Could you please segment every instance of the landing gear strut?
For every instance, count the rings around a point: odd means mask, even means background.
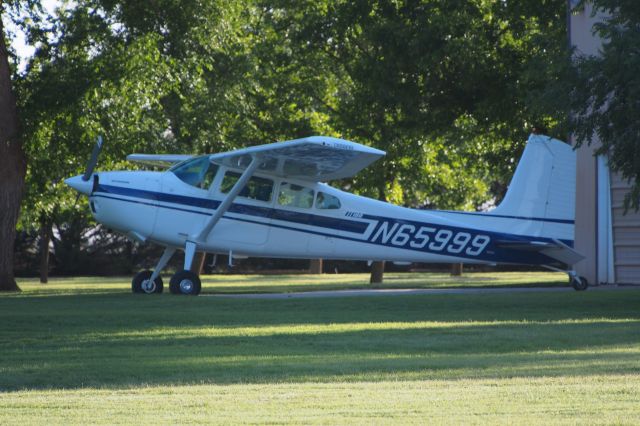
[[[163,289],[163,283],[162,278],[158,276],[151,280],[153,274],[151,270],[142,271],[135,275],[132,281],[132,292],[135,293],[157,294],[162,293]]]
[[[568,274],[569,280],[570,285],[577,291],[583,291],[587,289],[589,284],[586,278],[578,275],[576,271],[572,270],[567,270],[558,268],[554,266],[548,265],[541,265],[553,271],[562,272]]]
[[[132,281],[132,291],[135,293],[144,293],[148,294],[155,293],[162,293],[163,289],[163,282],[160,273],[177,249],[167,246],[153,272],[149,270],[142,271],[135,276]],[[172,294],[185,295],[198,295],[201,290],[201,280],[197,274],[186,269],[179,271],[171,277],[169,288]],[[187,245],[186,256],[188,260],[188,264],[191,265],[195,251],[193,246]]]
[[[575,275],[576,276],[570,276],[570,282],[573,288],[577,291],[583,291],[587,289],[588,287],[588,282],[586,278]]]
[[[142,271],[135,275],[132,281],[132,293],[144,293],[148,294],[157,293],[162,293],[163,289],[163,282],[160,273],[177,249],[168,246],[164,251],[160,259],[153,272],[149,270]]]

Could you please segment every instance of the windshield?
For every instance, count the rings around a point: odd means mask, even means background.
[[[216,175],[218,168],[218,166],[209,161],[209,156],[200,156],[178,164],[168,170],[175,174],[179,179],[188,184],[203,189],[208,189]]]

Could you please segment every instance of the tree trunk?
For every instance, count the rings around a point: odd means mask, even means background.
[[[383,282],[385,263],[384,261],[376,261],[372,263],[371,267],[370,284],[378,284]]]
[[[198,275],[201,275],[203,271],[204,264],[206,256],[206,253],[202,252],[197,252],[193,260],[190,271]]]
[[[384,275],[385,261],[374,261],[371,266],[370,284],[379,284],[383,282]],[[386,193],[386,186],[382,181],[378,188],[378,198],[380,201],[387,202]]]
[[[127,273],[131,275],[132,274],[134,273],[135,257],[134,258],[133,242],[129,239],[127,239],[125,243],[125,248],[127,255]]]
[[[52,222],[46,219],[41,220],[40,235],[40,283],[44,284],[48,283],[49,261],[50,254],[49,253],[49,248],[51,237],[51,232]]]
[[[309,273],[312,274],[322,274],[323,272],[323,259],[312,259],[310,262]]]
[[[451,265],[451,276],[461,276],[463,272],[463,264],[461,263],[456,263]]]
[[[19,126],[16,102],[12,89],[7,49],[5,43],[2,15],[3,9],[0,2],[0,291],[19,291],[14,275],[14,250],[16,227],[22,195],[26,169],[26,161],[19,136]]]

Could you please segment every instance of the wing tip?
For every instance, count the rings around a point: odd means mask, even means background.
[[[366,145],[360,143],[345,139],[329,136],[315,135],[295,140],[296,141],[307,141],[316,143],[320,143],[325,146],[331,146],[336,147],[335,143],[336,144],[343,144],[355,148],[357,147],[359,151],[366,152],[370,154],[382,156],[386,155],[386,152],[382,150]]]

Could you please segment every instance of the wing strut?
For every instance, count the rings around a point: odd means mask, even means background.
[[[258,155],[253,154],[251,162],[234,185],[222,202],[200,232],[191,239],[187,240],[185,246],[185,253],[184,270],[190,270],[198,243],[204,243],[214,227],[217,223],[227,211],[237,196],[247,183],[260,163],[260,159]]]

